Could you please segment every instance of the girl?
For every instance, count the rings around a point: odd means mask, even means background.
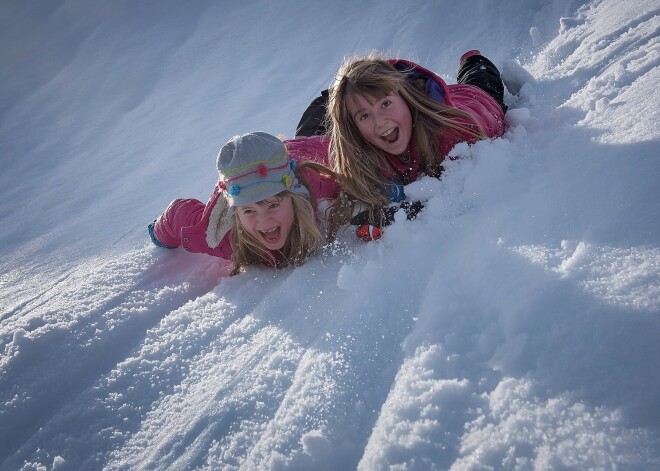
[[[477,51],[473,50],[461,56],[457,85],[448,85],[436,74],[407,60],[386,60],[372,55],[345,63],[340,69],[329,92],[328,111],[331,127],[333,167],[346,194],[333,207],[333,226],[351,218],[352,201],[357,200],[372,209],[378,209],[403,199],[403,185],[416,180],[423,174],[439,176],[442,170],[441,162],[459,141],[474,142],[480,139],[497,137],[503,135],[505,106],[503,102],[504,89],[498,69]]]
[[[274,136],[261,132],[255,132],[232,138],[219,152],[217,162],[220,179],[206,205],[196,199],[175,199],[161,216],[148,226],[152,241],[160,247],[173,248],[182,245],[187,251],[205,253],[233,261],[232,275],[253,264],[262,264],[273,267],[302,264],[321,243],[321,229],[324,225],[323,208],[339,194],[339,187],[335,181],[318,171],[327,160],[328,140],[320,137],[301,138],[282,142]],[[296,161],[310,160],[296,167]]]

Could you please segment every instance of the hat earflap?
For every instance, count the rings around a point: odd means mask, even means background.
[[[206,240],[207,244],[210,248],[214,248],[218,247],[220,243],[232,226],[232,217],[231,219],[232,210],[229,206],[228,202],[222,190],[218,188],[220,192],[218,199],[211,211],[209,222],[206,233]]]

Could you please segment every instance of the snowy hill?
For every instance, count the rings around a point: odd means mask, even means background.
[[[0,10],[0,75],[0,454],[0,470],[269,469],[321,470],[440,469],[655,469],[660,467],[660,192],[659,1],[627,0],[463,2],[436,1],[238,2],[47,2],[10,0]],[[329,247],[301,268],[278,271],[256,268],[228,280],[216,258],[154,248],[148,241],[146,227],[174,197],[207,198],[216,180],[215,153],[232,135],[257,130],[291,137],[300,114],[319,90],[329,84],[343,56],[375,49],[417,61],[453,82],[459,54],[477,47],[512,78],[520,77],[519,62],[536,78],[516,95],[507,94],[509,131],[504,138],[454,149],[463,158],[449,163],[443,180],[424,179],[409,186],[408,195],[429,201],[417,221],[397,220],[378,243],[343,242]]]

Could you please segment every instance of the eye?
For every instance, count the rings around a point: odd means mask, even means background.
[[[388,99],[386,99],[382,102],[381,107],[381,108],[385,108],[389,107],[392,103],[392,101]]]
[[[275,209],[279,207],[280,205],[280,203],[278,202],[272,202],[268,204],[268,209]]]
[[[363,121],[369,118],[370,116],[370,114],[366,112],[365,112],[358,114],[358,119],[359,121]]]
[[[244,215],[250,215],[254,213],[254,210],[249,208],[245,208],[247,209],[244,209],[240,212]]]

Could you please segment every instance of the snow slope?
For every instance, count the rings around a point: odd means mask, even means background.
[[[6,47],[0,52],[0,289],[0,470],[257,469],[343,470],[416,469],[652,469],[660,467],[660,343],[660,230],[659,1],[638,0],[633,8],[625,0],[462,2],[292,2],[105,2],[9,0],[0,11],[0,34]],[[492,59],[512,82],[523,77],[519,62],[536,78],[509,96],[509,131],[504,138],[457,148],[442,180],[424,179],[409,186],[408,195],[428,202],[416,221],[397,220],[378,243],[361,244],[346,236],[302,267],[278,271],[256,268],[228,280],[218,259],[152,247],[145,226],[175,197],[207,198],[215,182],[214,153],[233,135],[258,129],[291,137],[300,114],[319,90],[328,85],[343,56],[377,49],[420,62],[452,82],[459,54],[476,46]]]

